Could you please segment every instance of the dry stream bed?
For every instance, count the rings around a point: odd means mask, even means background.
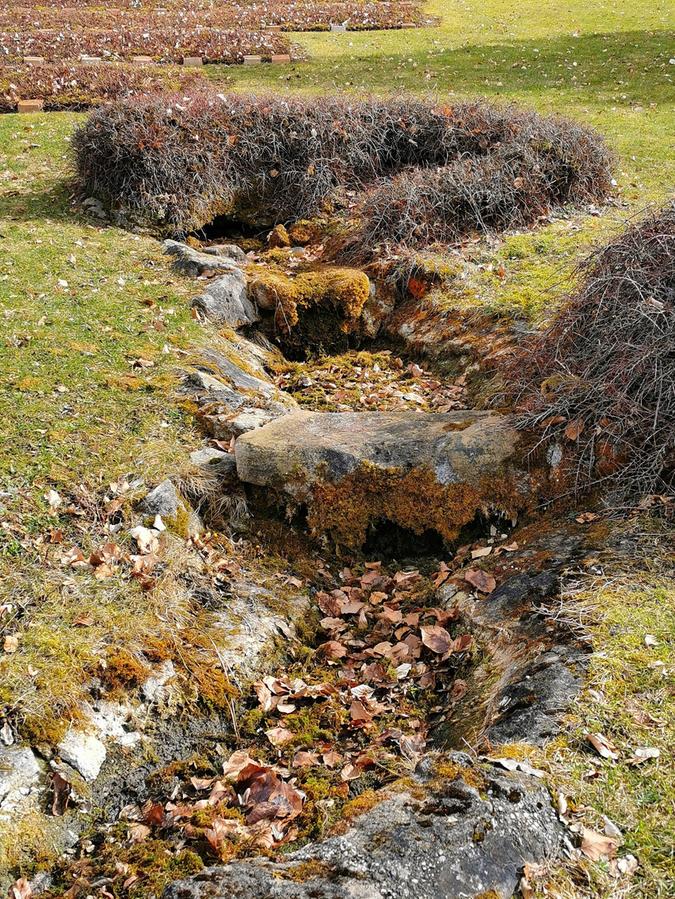
[[[144,523],[135,532],[141,576],[150,577],[160,542],[201,561],[184,563],[183,582],[204,607],[217,665],[199,676],[212,683],[195,709],[177,700],[175,660],[158,645],[147,649],[138,671],[127,658],[92,684],[91,709],[107,753],[89,777],[85,752],[47,754],[50,784],[47,802],[71,832],[62,862],[35,882],[36,893],[49,896],[150,897],[186,897],[511,896],[527,864],[554,859],[572,846],[540,775],[522,754],[522,744],[541,745],[558,731],[560,717],[580,687],[589,646],[584,636],[557,614],[561,579],[593,551],[587,532],[568,515],[533,515],[525,475],[510,468],[516,437],[498,415],[473,409],[477,345],[432,308],[413,323],[360,272],[330,269],[320,287],[321,267],[298,268],[288,253],[250,262],[238,247],[203,248],[171,243],[167,250],[204,291],[195,302],[196,314],[210,320],[208,345],[189,359],[178,400],[200,420],[207,441],[184,470],[152,491],[139,508]],[[447,323],[445,364],[442,339],[423,353],[429,319]],[[500,347],[503,334],[494,328],[477,346]]]

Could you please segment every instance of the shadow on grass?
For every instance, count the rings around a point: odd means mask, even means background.
[[[0,222],[20,222],[36,220],[66,221],[70,223],[91,224],[93,220],[82,214],[72,206],[71,201],[73,190],[73,183],[71,178],[63,178],[55,183],[51,181],[41,189],[33,185],[28,188],[4,191],[0,197]]]

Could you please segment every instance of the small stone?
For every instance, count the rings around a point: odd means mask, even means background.
[[[257,65],[262,63],[262,57],[259,55],[245,55],[243,58],[243,65]]]
[[[170,479],[166,479],[151,491],[139,505],[139,510],[144,513],[150,515],[159,515],[167,519],[175,519],[179,509],[183,503],[174,485]]]
[[[203,58],[195,56],[185,56],[182,60],[182,65],[186,67],[199,67],[203,66]]]
[[[78,771],[87,782],[93,782],[97,777],[106,758],[106,748],[102,741],[95,736],[71,729],[59,744],[57,748],[62,759]]]

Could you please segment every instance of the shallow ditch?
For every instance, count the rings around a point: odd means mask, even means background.
[[[166,709],[148,729],[154,751],[130,773],[124,754],[111,762],[93,794],[93,821],[55,874],[48,896],[151,897],[180,877],[193,875],[205,865],[249,858],[284,858],[299,846],[304,852],[363,820],[390,795],[412,796],[413,806],[459,780],[475,792],[464,811],[493,792],[520,795],[524,785],[496,786],[476,760],[476,753],[503,742],[542,742],[557,731],[557,717],[578,688],[587,647],[549,612],[563,571],[582,550],[581,538],[567,526],[551,521],[517,527],[499,515],[475,515],[451,545],[434,528],[407,528],[385,517],[372,520],[363,545],[357,550],[307,536],[306,508],[273,490],[245,486],[249,515],[243,537],[255,557],[280,557],[288,578],[310,596],[299,614],[279,606],[289,628],[270,642],[255,673],[255,682],[240,682],[240,695],[227,711],[203,708],[197,713]],[[251,370],[305,409],[323,412],[369,411],[443,413],[467,409],[466,375],[444,378],[425,363],[407,358],[380,338],[366,350],[356,347],[334,355],[304,351],[299,362],[260,350],[263,368]],[[207,427],[210,438],[222,447],[225,441]],[[201,369],[218,374],[217,363]],[[300,878],[318,876],[314,867]],[[206,601],[219,603],[211,590]],[[454,759],[457,749],[471,753]]]

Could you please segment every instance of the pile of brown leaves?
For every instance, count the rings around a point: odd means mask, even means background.
[[[412,408],[421,411],[445,412],[465,408],[465,379],[463,375],[453,383],[441,380],[415,363],[406,363],[388,350],[373,355],[360,352],[347,353],[337,358],[329,357],[318,360],[315,364],[306,363],[288,368],[275,380],[279,388],[291,393],[301,405],[308,405],[313,409],[332,411],[366,410],[393,411]]]
[[[216,777],[193,777],[166,803],[148,801],[142,806],[127,806],[122,813],[128,824],[128,837],[133,842],[142,842],[154,834],[173,832],[190,841],[205,839],[213,853],[222,858],[229,856],[234,845],[244,845],[249,849],[268,849],[298,835],[293,822],[302,812],[305,796],[294,784],[287,771],[278,766],[261,763],[242,750],[234,752],[224,764],[222,774]]]

